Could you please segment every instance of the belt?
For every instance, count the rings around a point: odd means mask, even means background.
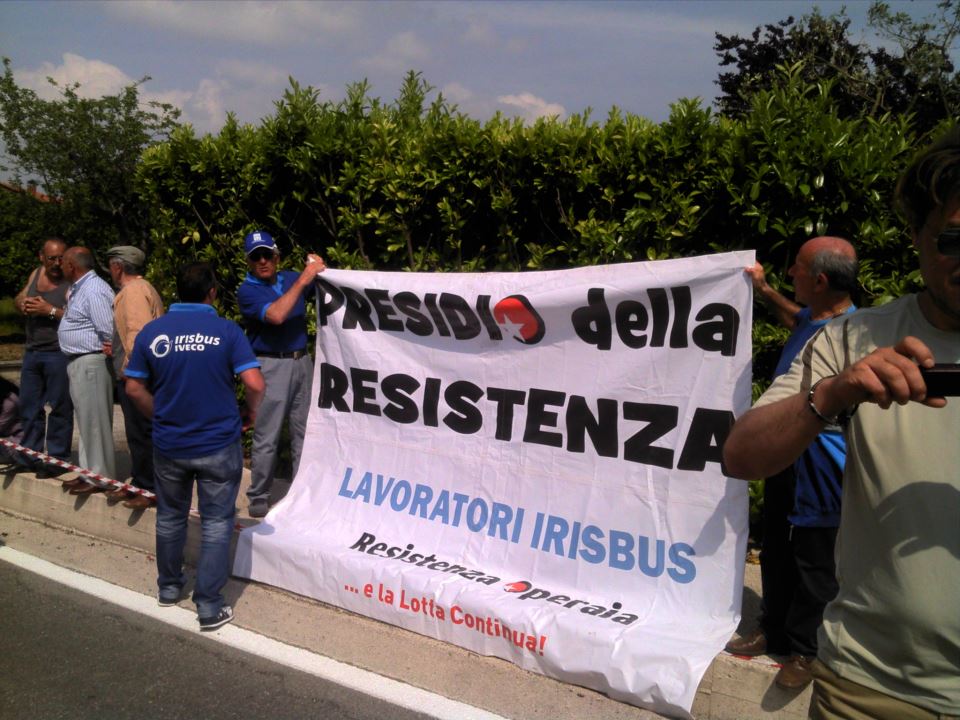
[[[307,355],[307,349],[295,350],[297,351],[275,353],[269,352],[256,352],[255,354],[259,357],[263,357],[275,359],[292,359],[297,360]]]
[[[72,361],[81,357],[94,354],[103,354],[103,351],[91,351],[83,353],[75,354],[68,354],[67,357],[68,361]]]

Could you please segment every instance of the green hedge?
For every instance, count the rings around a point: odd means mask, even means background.
[[[138,170],[140,192],[152,215],[151,274],[167,298],[172,296],[172,269],[189,257],[217,260],[225,277],[226,310],[244,271],[241,238],[256,226],[272,232],[295,267],[306,250],[319,251],[336,267],[436,271],[545,269],[690,255],[753,247],[779,286],[800,244],[813,234],[828,232],[849,236],[861,250],[862,305],[879,303],[916,288],[919,280],[910,242],[889,201],[898,174],[923,138],[915,137],[909,117],[853,120],[839,118],[832,103],[832,83],[804,84],[796,67],[783,69],[781,85],[754,98],[751,112],[735,122],[718,116],[691,99],[676,103],[667,122],[657,124],[613,109],[603,123],[586,116],[540,120],[531,125],[497,115],[485,124],[461,115],[441,97],[427,103],[430,89],[417,73],[408,75],[396,101],[387,105],[369,95],[364,82],[350,87],[343,102],[321,101],[317,91],[292,83],[272,115],[256,126],[239,124],[232,116],[218,134],[198,137],[188,125],[145,152]],[[784,334],[761,313],[755,328],[757,377],[766,376]]]
[[[169,299],[174,267],[189,258],[216,260],[224,277],[224,312],[236,314],[232,294],[246,272],[240,239],[257,226],[274,233],[289,264],[299,268],[304,251],[318,251],[335,267],[430,271],[492,271],[560,268],[755,248],[772,284],[789,292],[787,272],[800,245],[813,234],[840,234],[856,242],[861,256],[861,305],[877,304],[918,288],[919,278],[909,237],[889,203],[897,176],[926,137],[917,136],[910,117],[840,118],[833,103],[833,82],[805,83],[799,66],[782,69],[779,85],[754,97],[750,111],[735,121],[716,115],[693,99],[676,102],[667,121],[659,124],[612,109],[603,123],[578,114],[566,120],[542,119],[530,125],[498,115],[484,124],[463,115],[441,97],[427,103],[431,88],[417,74],[409,73],[395,103],[370,98],[365,82],[350,87],[343,102],[321,101],[317,91],[292,83],[273,113],[258,126],[240,125],[232,116],[218,134],[199,137],[187,126],[145,152],[137,174],[141,192],[152,213],[151,277]],[[754,325],[754,394],[762,390],[788,333],[760,310]],[[760,483],[751,488],[753,514],[760,508]]]

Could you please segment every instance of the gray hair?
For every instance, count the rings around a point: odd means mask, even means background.
[[[810,265],[810,273],[815,277],[821,273],[825,275],[831,290],[851,293],[857,288],[858,268],[858,259],[832,249],[825,249],[815,254]]]
[[[114,257],[109,259],[108,265],[118,264],[121,266],[122,272],[126,275],[137,275],[141,273],[142,268],[119,258]]]

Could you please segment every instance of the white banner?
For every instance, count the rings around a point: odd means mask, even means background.
[[[538,671],[665,714],[688,716],[698,682],[738,624],[747,531],[747,485],[723,476],[720,447],[735,416],[750,406],[752,297],[743,268],[755,261],[751,251],[694,258],[533,273],[431,274],[325,271],[319,278],[318,346],[311,409],[301,465],[288,496],[259,525],[241,533],[234,572]]]

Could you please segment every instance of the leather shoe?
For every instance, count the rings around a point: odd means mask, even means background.
[[[804,688],[812,681],[811,666],[814,658],[793,654],[781,667],[775,678],[775,683],[780,687],[787,690],[799,690]]]
[[[71,471],[67,468],[52,465],[43,467],[37,471],[36,478],[41,479],[53,479]]]
[[[132,498],[123,502],[124,507],[135,510],[144,510],[152,507],[156,505],[156,500],[138,494]]]
[[[752,657],[767,654],[767,642],[766,637],[761,630],[757,630],[752,633],[740,638],[729,641],[724,648],[728,653],[741,656]]]
[[[62,481],[61,487],[65,490],[71,490],[85,483],[85,482],[80,476]]]
[[[130,495],[129,491],[123,487],[119,487],[107,492],[105,496],[108,502],[114,503],[128,499]]]
[[[88,495],[105,491],[105,488],[84,482],[82,484],[74,487],[69,491],[71,495],[80,496]]]

